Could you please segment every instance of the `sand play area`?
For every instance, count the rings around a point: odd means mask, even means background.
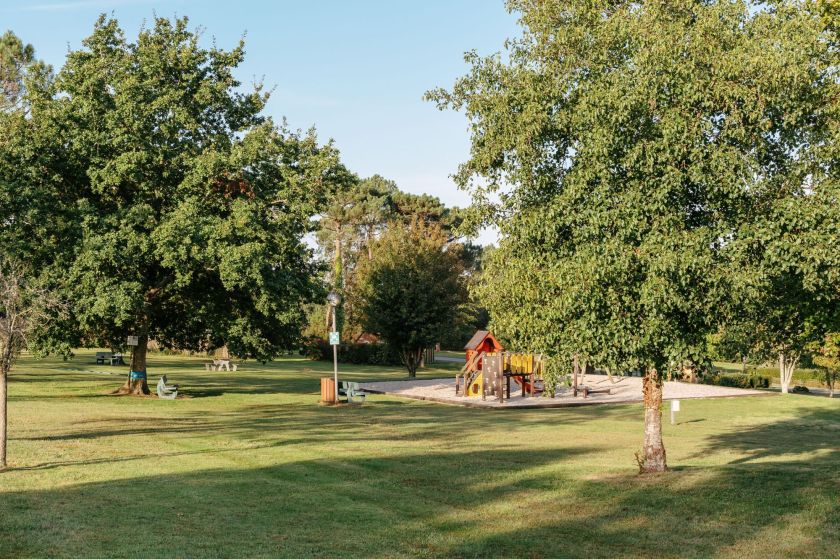
[[[585,375],[579,383],[596,390],[609,389],[609,393],[600,392],[591,394],[585,399],[579,391],[577,398],[573,396],[571,389],[561,388],[554,398],[538,396],[532,397],[528,396],[522,397],[519,387],[514,384],[511,388],[511,398],[500,403],[497,398],[488,395],[485,401],[478,397],[455,396],[454,378],[359,383],[360,387],[368,392],[394,395],[402,397],[463,406],[501,409],[508,408],[559,407],[582,405],[612,403],[629,403],[642,401],[642,379],[638,377],[613,377],[612,381],[606,375]],[[665,382],[664,395],[665,400],[679,399],[735,397],[768,395],[766,391],[753,390],[679,382]]]

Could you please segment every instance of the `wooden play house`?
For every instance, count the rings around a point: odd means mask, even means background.
[[[542,379],[545,368],[545,357],[541,354],[516,353],[504,352],[501,345],[491,332],[482,330],[476,332],[465,347],[466,353],[466,363],[456,376],[455,387],[456,395],[479,397],[485,400],[487,395],[495,396],[502,402],[511,397],[511,379],[521,386],[523,396],[533,396],[542,391]]]
[[[466,354],[466,362],[470,363],[476,355],[501,352],[503,347],[490,331],[482,330],[478,330],[464,347]],[[474,366],[480,370],[482,365],[480,356]]]

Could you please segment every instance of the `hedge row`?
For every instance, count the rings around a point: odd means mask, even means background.
[[[822,372],[818,369],[797,368],[794,372],[793,377],[793,381],[817,381],[822,382],[823,379]],[[780,375],[778,368],[763,368],[758,368],[748,369],[750,374],[757,374],[767,376],[774,380],[778,381]]]
[[[401,359],[398,353],[385,344],[355,343],[357,344],[340,344],[338,354],[338,360],[343,363],[365,365],[397,366],[402,365]],[[319,338],[309,338],[300,352],[312,360],[333,360],[332,346],[326,340]]]
[[[709,375],[705,375],[700,378],[700,382],[704,384],[740,388],[746,388],[750,389],[761,388],[769,388],[772,379],[768,376],[752,373],[748,374],[740,373],[714,373]]]

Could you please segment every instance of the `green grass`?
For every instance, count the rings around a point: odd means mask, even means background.
[[[653,477],[636,477],[633,455],[642,442],[641,408],[637,405],[507,411],[469,409],[375,395],[362,407],[320,407],[318,378],[331,371],[331,364],[289,359],[263,366],[247,362],[238,373],[204,372],[200,359],[152,356],[149,381],[166,372],[192,398],[175,401],[106,396],[122,379],[92,372],[124,369],[92,364],[91,352],[67,362],[23,360],[10,380],[10,471],[0,473],[0,558],[29,557],[519,557],[837,557],[840,552],[840,438],[840,400],[792,395],[683,402],[678,425],[664,425],[671,473]],[[343,366],[343,377],[357,380],[402,378],[402,371]],[[449,368],[424,371],[426,377],[452,374]]]

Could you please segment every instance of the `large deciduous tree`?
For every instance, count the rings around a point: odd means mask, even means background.
[[[416,221],[411,228],[392,227],[375,243],[372,259],[362,260],[357,271],[357,304],[366,331],[379,335],[388,345],[398,351],[410,377],[414,377],[423,357],[423,351],[441,340],[455,325],[466,300],[466,292],[459,246],[447,246],[447,239],[438,226],[425,226]]]
[[[342,302],[336,310],[338,326],[346,339],[352,340],[363,334],[357,310],[354,308],[355,271],[361,260],[372,259],[376,239],[390,227],[412,227],[416,225],[423,227],[433,224],[448,236],[448,243],[458,240],[455,229],[460,222],[460,210],[456,208],[446,208],[438,198],[424,194],[419,195],[400,191],[395,182],[378,175],[374,175],[365,179],[349,181],[348,187],[337,191],[330,199],[320,219],[316,238],[324,256],[333,260],[330,281],[332,289],[342,295]],[[317,322],[315,332],[322,332],[321,314],[316,311],[313,315]],[[470,245],[472,252],[465,250],[464,255],[477,254],[480,249]]]
[[[230,51],[203,47],[199,36],[188,28],[187,18],[172,21],[158,17],[130,43],[116,21],[102,16],[80,50],[71,51],[52,85],[31,91],[28,130],[40,148],[25,163],[40,169],[29,181],[57,180],[74,217],[74,238],[63,239],[74,250],[63,266],[76,320],[87,341],[124,348],[126,335],[137,335],[140,344],[132,351],[131,374],[120,391],[134,394],[149,393],[146,378],[146,349],[150,338],[167,348],[208,349],[226,344],[233,354],[267,359],[296,342],[303,319],[302,304],[312,299],[317,290],[310,251],[302,241],[328,192],[345,173],[332,146],[319,146],[313,133],[292,133],[260,115],[268,96],[257,88],[245,93],[233,73],[245,56],[242,42]]]
[[[793,3],[778,2],[769,10],[743,2],[674,0],[666,2],[513,0],[508,6],[522,15],[523,35],[509,44],[508,59],[467,55],[473,69],[450,89],[430,92],[439,105],[465,111],[472,125],[472,155],[456,175],[460,185],[472,191],[480,222],[497,224],[501,234],[500,246],[487,263],[483,293],[495,328],[522,348],[568,357],[573,354],[611,370],[644,370],[644,445],[637,457],[641,472],[661,472],[667,468],[660,412],[664,374],[684,361],[703,362],[706,336],[726,310],[730,286],[724,252],[740,227],[768,198],[801,178],[795,157],[814,112],[808,105],[812,86],[823,78],[816,53],[821,49],[813,19]]]

